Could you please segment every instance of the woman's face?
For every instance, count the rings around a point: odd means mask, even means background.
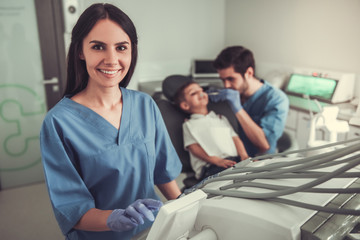
[[[97,22],[87,36],[84,38],[83,43],[82,52],[79,57],[86,62],[86,66],[89,77],[88,87],[89,85],[105,88],[113,87],[118,85],[126,75],[129,69],[131,62],[131,42],[128,36],[118,24],[108,19],[102,19]]]

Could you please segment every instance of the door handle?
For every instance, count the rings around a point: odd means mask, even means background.
[[[52,77],[51,79],[45,80],[42,82],[44,85],[53,84],[58,84],[59,82],[57,77]]]
[[[59,81],[57,77],[52,77],[51,79],[45,80],[41,83],[46,86],[47,85],[54,85],[52,86],[52,90],[53,92],[57,92],[59,91],[59,87],[58,85]]]

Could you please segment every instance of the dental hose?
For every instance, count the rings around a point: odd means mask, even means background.
[[[354,154],[360,150],[360,145],[359,143],[321,154],[316,156],[306,157],[286,162],[279,162],[273,163],[260,167],[242,167],[238,164],[231,168],[205,179],[192,188],[185,190],[184,194],[191,193],[197,189],[201,189],[210,196],[225,196],[250,199],[267,200],[304,208],[314,210],[332,213],[353,215],[360,216],[360,210],[353,209],[333,208],[319,206],[282,198],[279,197],[299,192],[325,193],[340,194],[338,193],[354,194],[353,197],[360,193],[360,188],[349,188],[345,189],[339,188],[315,188],[319,185],[334,178],[359,178],[360,172],[345,172],[360,164],[360,154]],[[251,180],[260,179],[285,179],[287,178],[314,178],[314,180],[296,187],[251,182]],[[360,138],[353,139],[325,145],[308,149],[290,151],[286,153],[276,154],[269,154],[246,160],[251,161],[281,156],[308,151],[311,151],[347,143],[353,143],[360,140]],[[253,187],[267,189],[273,191],[265,193],[255,193],[237,190],[229,190],[232,188],[238,188],[240,187]],[[218,189],[212,189],[206,188],[206,184],[219,181],[229,181],[230,179],[233,183],[223,186]],[[319,171],[307,171],[341,164],[344,165],[331,172]],[[344,158],[347,154],[352,156]]]

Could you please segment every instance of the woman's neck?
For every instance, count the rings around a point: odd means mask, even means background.
[[[118,88],[110,88],[98,89],[100,88],[92,89],[91,87],[87,87],[82,91],[74,96],[72,99],[73,100],[91,108],[105,108],[110,109],[112,108],[121,102],[121,100],[122,94],[120,89]]]

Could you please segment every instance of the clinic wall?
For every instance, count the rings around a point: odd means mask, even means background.
[[[133,21],[137,29],[139,38],[139,55],[138,64],[133,79],[129,86],[131,88],[136,88],[136,84],[139,82],[162,80],[167,76],[173,74],[189,74],[191,59],[196,58],[213,58],[217,52],[224,45],[225,5],[225,0],[184,0],[180,1],[158,0],[154,0],[150,1],[146,0],[116,0],[107,2],[112,3],[124,11]],[[83,10],[88,6],[99,1],[90,0],[81,0]]]
[[[273,69],[286,69],[294,67],[301,67],[334,71],[351,72],[357,74],[357,81],[355,95],[360,97],[360,26],[360,0],[354,0],[269,0],[226,0],[225,19],[225,46],[236,45],[244,45],[253,51],[257,64],[257,73],[260,78]]]

